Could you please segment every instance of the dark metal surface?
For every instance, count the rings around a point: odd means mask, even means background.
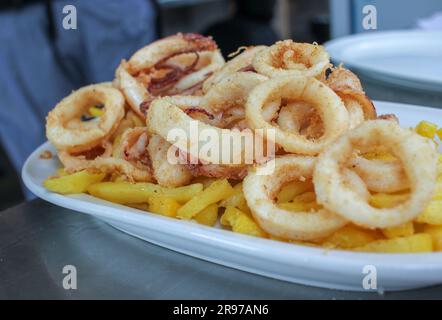
[[[316,299],[361,299],[442,298],[442,286],[410,291],[384,294],[336,291],[303,286],[272,279],[236,270],[207,262],[162,248],[127,235],[96,219],[86,215],[52,205],[41,200],[35,200],[4,211],[0,213],[0,299],[89,299],[94,298],[127,299]],[[77,290],[64,290],[62,283],[64,275],[62,271],[65,265],[72,265],[77,268]]]

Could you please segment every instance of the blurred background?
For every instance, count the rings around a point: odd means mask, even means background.
[[[73,90],[90,83],[111,80],[115,69],[121,59],[130,57],[132,52],[157,38],[180,32],[195,32],[213,36],[225,56],[239,46],[261,44],[269,45],[280,39],[293,39],[300,42],[323,42],[352,34],[402,29],[426,29],[437,28],[440,20],[433,23],[424,23],[431,17],[442,11],[442,0],[415,1],[411,0],[246,0],[81,0],[1,0],[0,5],[0,69],[0,210],[32,197],[22,186],[19,178],[20,170],[28,154],[45,140],[44,131],[44,120],[47,113],[59,100]],[[400,88],[387,89],[384,85],[362,78],[365,90],[372,99],[424,104],[435,106],[442,105],[440,96],[426,93],[419,95]],[[377,8],[377,30],[365,30],[362,25],[363,7],[372,4]],[[63,27],[63,20],[70,11],[62,12],[67,5],[74,5],[77,16],[77,29],[70,30]]]

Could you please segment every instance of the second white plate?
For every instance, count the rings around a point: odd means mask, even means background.
[[[438,92],[442,91],[442,31],[394,31],[390,32],[371,32],[339,38],[328,42],[325,45],[336,65],[342,63],[355,70],[360,74],[364,74],[378,80],[415,89],[419,89]]]

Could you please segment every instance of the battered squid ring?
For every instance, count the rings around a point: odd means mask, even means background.
[[[199,148],[201,144],[199,140],[199,133],[205,130],[216,133],[217,137],[229,135],[229,141],[241,141],[241,134],[239,130],[234,130],[222,129],[191,118],[186,112],[181,109],[182,106],[177,105],[177,100],[172,97],[163,97],[153,101],[146,114],[146,125],[150,132],[157,134],[167,141],[174,144],[175,147],[188,154],[192,157],[206,163],[213,163],[213,159],[206,154],[200,154]],[[234,148],[230,155],[234,159],[244,159],[244,144],[239,148]],[[169,141],[169,139],[175,139],[168,136],[173,130],[179,130],[185,134],[185,139],[179,139],[176,141]],[[199,131],[197,135],[194,134],[190,125],[193,121],[197,121]]]
[[[350,117],[350,129],[356,127],[365,120],[370,120],[378,118],[373,102],[366,96],[359,79],[354,73],[340,66],[332,71],[325,82],[328,86],[340,96],[349,111]],[[361,110],[363,114],[363,119],[361,119]]]
[[[431,199],[435,186],[436,176],[437,154],[434,147],[430,141],[406,129],[401,128],[396,122],[385,120],[368,120],[333,143],[329,148],[319,155],[313,178],[318,203],[322,204],[325,208],[336,213],[358,225],[369,228],[383,228],[396,226],[409,221],[419,215]],[[345,188],[340,170],[352,155],[354,146],[366,148],[380,145],[390,147],[392,153],[399,159],[410,182],[410,195],[408,200],[392,208],[386,209],[378,209],[371,206],[363,198],[350,188]]]
[[[153,135],[150,139],[147,148],[151,162],[152,171],[155,178],[159,185],[167,187],[176,187],[185,185],[189,183],[192,177],[192,174],[186,166],[178,163],[177,164],[173,164],[168,161],[167,155],[171,144],[158,135]]]
[[[224,64],[224,66],[208,78],[204,83],[202,89],[204,93],[208,92],[210,88],[219,82],[223,79],[237,72],[246,71],[253,71],[252,63],[256,53],[267,47],[265,46],[254,46],[252,47],[248,47],[242,52],[238,55]]]
[[[349,123],[349,118],[348,113],[340,98],[329,88],[324,84],[314,78],[303,78],[283,77],[269,80],[255,87],[250,94],[246,106],[246,118],[248,123],[252,129],[271,129],[275,131],[275,137],[266,135],[265,139],[274,139],[277,144],[283,147],[286,152],[308,155],[315,155],[321,152],[325,147],[347,131]],[[298,133],[284,130],[277,126],[265,121],[262,112],[263,105],[268,101],[276,98],[306,101],[316,108],[323,122],[324,130],[324,134],[316,140],[310,140]],[[264,130],[265,134],[269,130]]]
[[[111,135],[118,126],[124,115],[124,97],[118,89],[114,88],[108,83],[102,83],[87,86],[73,92],[58,103],[52,111],[50,111],[46,119],[46,134],[49,141],[59,150],[67,151],[69,153],[77,153],[89,150],[99,145]],[[82,114],[94,104],[104,104],[103,113],[96,122],[91,121],[83,122],[81,119]]]
[[[191,94],[200,88],[204,80],[224,64],[224,59],[218,49],[215,42],[209,37],[205,37],[195,34],[183,34],[179,33],[154,42],[138,50],[127,62],[123,60],[116,72],[116,85],[123,91],[130,106],[140,117],[145,118],[145,112],[146,104],[150,103],[155,96],[166,94]],[[177,66],[177,62],[171,64],[168,60],[194,53],[195,57],[189,67],[182,69]],[[156,68],[170,71],[161,78],[155,79],[148,75],[144,76],[144,83],[137,80],[137,75],[143,72],[149,73]],[[202,65],[200,65],[201,58],[208,60]],[[159,92],[160,88],[166,88],[166,92]],[[157,92],[153,92],[155,86]]]
[[[256,169],[250,170],[243,182],[243,187],[244,195],[254,217],[261,227],[271,235],[287,239],[308,241],[318,239],[327,236],[345,225],[347,221],[339,216],[324,209],[320,209],[314,212],[294,212],[283,209],[277,206],[273,200],[281,187],[284,183],[298,179],[312,178],[314,167],[316,162],[314,157],[306,157],[294,155],[288,155],[274,159],[274,172],[270,175],[258,175]]]
[[[324,47],[316,44],[300,43],[296,43],[291,40],[278,41],[273,45],[257,53],[253,61],[253,67],[257,72],[272,78],[288,76],[295,77],[313,77],[320,76],[330,64],[329,56]]]
[[[111,156],[101,156],[92,161],[88,167],[88,169],[102,172],[110,174],[117,173],[124,176],[131,181],[147,182],[154,181],[149,164],[150,161],[147,152],[147,145],[149,138],[146,128],[142,127],[128,128],[123,133],[120,141],[114,149]]]
[[[409,183],[406,175],[399,161],[389,162],[373,159],[369,160],[359,156],[350,159],[350,166],[363,180],[370,191],[384,193],[391,193],[405,190],[409,188]]]
[[[267,80],[269,78],[259,74],[251,72],[237,72],[227,76],[211,87],[209,91],[203,96],[201,104],[203,108],[210,109],[214,113],[220,112],[238,106],[243,107],[247,100],[249,94],[253,88]]]

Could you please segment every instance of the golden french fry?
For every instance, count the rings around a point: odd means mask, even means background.
[[[302,181],[292,181],[284,185],[279,192],[276,198],[276,202],[279,203],[288,202],[294,199],[296,196],[305,192],[313,190],[313,184],[311,180],[308,180],[304,182]]]
[[[232,206],[227,206],[225,211],[221,219],[221,223],[225,225],[229,225],[231,227],[233,232],[245,234],[253,236],[267,238],[268,236],[251,217],[247,214],[236,208]]]
[[[350,249],[358,247],[364,246],[378,239],[379,238],[375,232],[358,227],[350,224],[338,230],[328,237],[324,239],[322,245],[323,247],[332,248]]]
[[[126,204],[127,206],[137,209],[145,211],[150,211],[149,208],[149,204],[147,203],[136,203],[134,204]]]
[[[212,183],[210,186],[199,193],[194,197],[183,205],[177,212],[177,217],[183,219],[191,219],[198,213],[208,206],[212,204],[216,203],[229,197],[233,192],[233,188],[226,179],[221,179],[223,180],[218,180]]]
[[[370,252],[387,253],[406,253],[429,252],[433,251],[432,238],[429,234],[419,233],[411,236],[382,240],[377,240],[367,244],[368,245],[361,246],[354,249],[356,251]]]
[[[218,205],[216,204],[212,204],[207,207],[195,215],[194,218],[199,224],[201,224],[209,226],[213,226],[216,224],[218,217]]]
[[[412,221],[410,221],[394,227],[386,228],[381,230],[385,237],[390,239],[391,238],[395,238],[399,237],[410,236],[414,234],[414,225]]]
[[[43,184],[44,187],[53,192],[64,194],[70,194],[81,193],[86,192],[87,188],[92,185],[101,181],[105,178],[105,174],[101,173],[90,173],[86,171],[80,171],[72,174],[68,174],[62,173],[62,175],[56,178],[50,178],[44,181]]]
[[[433,249],[436,251],[442,251],[442,226],[430,226],[428,225],[424,227],[424,232],[428,234],[432,237],[433,245]]]
[[[104,199],[113,202],[124,204],[146,203],[150,197],[157,195],[165,196],[173,199],[180,203],[183,203],[195,197],[203,188],[202,184],[193,184],[186,186],[174,188],[166,188],[155,184],[149,183],[112,182],[103,182],[92,185],[87,188],[88,193],[96,197]]]
[[[219,205],[221,207],[233,206],[241,210],[242,211],[250,214],[250,210],[245,199],[242,187],[242,182],[237,184],[236,184],[233,189],[234,190],[233,194],[224,200],[221,201]]]
[[[378,193],[371,195],[371,196],[369,200],[369,204],[376,208],[390,208],[394,207],[407,200],[409,196],[409,195],[405,193],[403,194],[394,194]]]
[[[176,217],[177,211],[179,209],[180,205],[177,201],[171,198],[159,195],[160,196],[153,196],[149,197],[148,204],[149,202],[149,211],[162,215],[170,217]]]
[[[416,221],[420,223],[426,223],[432,225],[442,225],[442,200],[432,200],[423,212],[417,217]]]
[[[437,131],[437,125],[433,123],[423,120],[416,126],[415,131],[420,135],[430,139],[433,139]]]

